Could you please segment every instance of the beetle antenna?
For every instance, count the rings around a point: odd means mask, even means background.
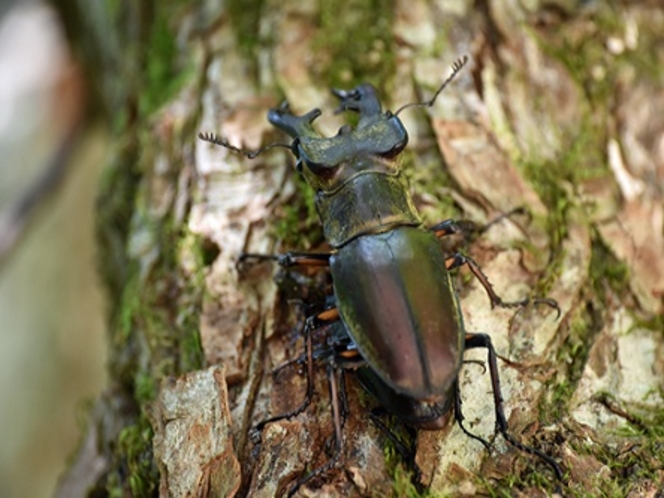
[[[443,82],[430,100],[423,102],[419,102],[406,104],[399,108],[394,114],[396,116],[402,111],[408,108],[417,106],[422,107],[431,107],[439,95],[456,76],[463,67],[465,66],[469,59],[467,55],[465,55],[452,64],[452,74]]]
[[[227,141],[220,137],[212,133],[201,133],[198,134],[198,138],[204,141],[227,148],[232,151],[242,155],[250,159],[253,159],[267,150],[277,147],[284,147],[292,150],[291,144],[275,143],[270,144],[257,150],[248,150],[236,147],[232,145]]]

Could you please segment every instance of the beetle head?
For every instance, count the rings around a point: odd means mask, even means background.
[[[393,173],[399,168],[393,158],[400,153],[407,144],[408,135],[399,118],[389,112],[382,112],[374,87],[367,83],[348,91],[332,89],[333,94],[340,99],[339,112],[348,110],[359,113],[359,120],[357,126],[343,125],[336,136],[327,138],[320,135],[313,127],[313,122],[321,113],[319,109],[315,109],[301,116],[294,116],[285,105],[268,112],[268,119],[273,125],[289,134],[294,140],[292,149],[298,160],[297,168],[303,175],[308,183],[317,191],[331,191],[350,178],[361,172],[371,171]]]

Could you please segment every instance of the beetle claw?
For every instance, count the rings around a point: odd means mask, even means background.
[[[554,309],[556,312],[556,321],[561,317],[561,309],[556,300],[549,298],[538,298],[533,300],[533,304],[538,305],[542,304],[547,305]]]

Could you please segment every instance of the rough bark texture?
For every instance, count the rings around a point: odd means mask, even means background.
[[[289,275],[266,263],[239,272],[235,264],[240,253],[324,249],[309,190],[296,179],[288,153],[276,149],[252,161],[195,139],[198,131],[215,131],[236,145],[250,148],[285,139],[267,124],[265,112],[285,98],[297,114],[318,107],[334,109],[328,87],[349,88],[365,80],[379,87],[386,109],[429,98],[459,56],[469,54],[472,62],[430,110],[407,110],[402,115],[411,139],[403,160],[417,203],[428,225],[452,216],[482,223],[516,207],[526,206],[532,215],[502,221],[463,249],[480,264],[500,295],[509,300],[527,295],[552,297],[561,305],[561,319],[546,309],[492,310],[482,288],[462,271],[457,283],[467,330],[490,333],[499,354],[503,394],[512,434],[555,458],[566,469],[566,483],[557,483],[547,465],[496,438],[492,454],[455,427],[417,435],[417,458],[424,484],[435,494],[533,496],[559,491],[565,495],[653,496],[664,487],[663,334],[664,258],[663,206],[664,180],[663,11],[654,3],[467,1],[254,2],[148,2],[66,3],[69,30],[113,118],[117,146],[101,192],[98,216],[103,268],[110,294],[109,334],[111,383],[91,413],[87,436],[61,487],[61,496],[190,496],[280,496],[302,475],[328,461],[333,431],[324,368],[317,369],[315,403],[297,417],[267,425],[258,441],[250,428],[268,416],[293,410],[303,399],[306,383],[297,365],[270,372],[302,354],[302,308],[325,292],[325,275]],[[304,496],[374,496],[415,494],[406,466],[388,438],[367,420],[373,402],[348,375],[349,409],[340,464],[298,490]],[[486,373],[472,362],[462,370],[461,389],[468,429],[492,439],[495,418]],[[328,112],[317,123],[324,134],[335,134],[343,119]],[[470,352],[466,359],[486,359]]]

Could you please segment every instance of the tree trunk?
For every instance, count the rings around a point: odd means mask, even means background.
[[[288,151],[274,149],[253,160],[196,139],[198,131],[218,133],[232,144],[250,149],[287,140],[267,123],[265,112],[285,98],[297,115],[322,106],[318,129],[329,137],[343,124],[327,88],[350,88],[364,81],[377,86],[386,110],[429,99],[459,57],[468,53],[471,62],[428,110],[411,109],[400,114],[411,137],[402,162],[426,225],[451,217],[469,219],[480,225],[520,206],[531,214],[502,220],[462,249],[479,263],[503,299],[546,296],[559,302],[561,317],[542,306],[520,310],[492,309],[482,287],[463,270],[455,281],[467,330],[489,333],[498,352],[503,396],[512,435],[558,460],[567,474],[562,484],[542,461],[494,437],[494,408],[486,373],[475,362],[464,365],[459,381],[467,428],[495,443],[491,454],[451,423],[444,431],[419,433],[415,442],[422,484],[437,493],[533,496],[537,490],[573,495],[642,496],[664,487],[663,357],[664,236],[662,219],[664,183],[664,101],[662,79],[664,15],[654,2],[625,6],[600,3],[482,1],[474,2],[378,1],[366,4],[349,0],[340,2],[143,2],[61,2],[71,37],[111,118],[115,135],[115,152],[102,185],[98,213],[102,271],[109,290],[110,384],[92,411],[85,439],[59,489],[60,496],[272,496],[284,494],[300,477],[330,460],[334,433],[324,365],[316,367],[314,403],[297,416],[266,425],[259,438],[252,428],[266,418],[295,409],[303,401],[307,383],[296,362],[273,374],[272,369],[301,358],[304,343],[300,331],[306,307],[326,292],[326,273],[285,273],[269,262],[237,269],[239,254],[325,249],[310,190],[296,177]],[[375,403],[347,373],[348,409],[339,463],[298,490],[303,496],[402,495],[413,491],[408,466],[388,436],[367,418]],[[408,442],[408,436],[393,419],[389,429]],[[485,361],[485,355],[468,351],[464,358]]]

